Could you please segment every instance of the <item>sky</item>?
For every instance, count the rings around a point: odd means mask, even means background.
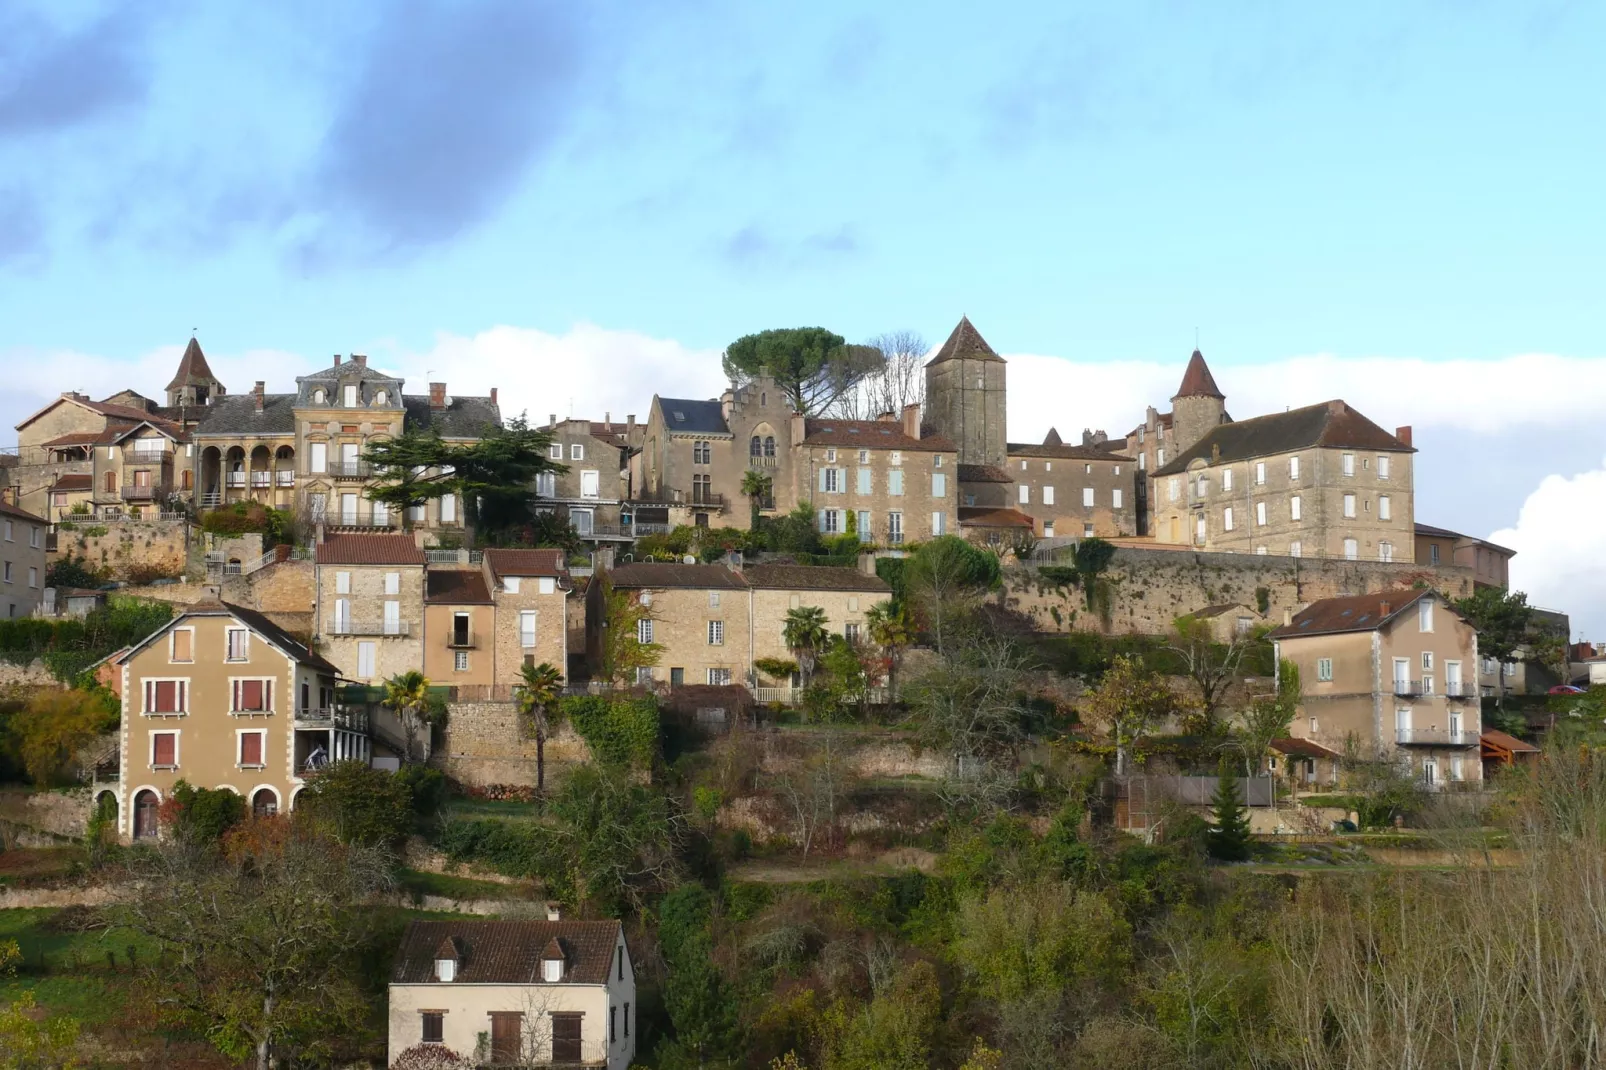
[[[1150,403],[1165,408],[1197,339],[1238,418],[1341,396],[1386,427],[1415,427],[1417,518],[1514,547],[1513,582],[1539,604],[1571,612],[1575,634],[1606,637],[1606,427],[1606,358],[1597,316],[1603,280],[1606,93],[1596,73],[1606,5],[1562,2],[1217,3],[887,4],[494,0],[241,4],[0,0],[0,420],[8,427],[61,390],[160,392],[193,330],[232,392],[263,378],[272,392],[340,351],[465,394],[499,386],[505,413],[645,415],[652,395],[715,396],[720,349],[739,335],[774,326],[823,325],[853,340],[909,328],[938,344],[964,314],[1010,362],[1010,438],[1132,428]]]

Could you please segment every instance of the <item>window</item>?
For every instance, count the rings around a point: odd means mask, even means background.
[[[30,546],[37,549],[40,545],[40,540],[41,528],[34,526],[30,528]]]
[[[1227,469],[1221,473],[1221,483],[1223,491],[1231,491],[1233,488],[1233,470]]]
[[[711,686],[730,686],[732,677],[731,670],[727,668],[708,668],[707,673],[707,683]]]
[[[933,468],[942,468],[944,465],[944,459],[940,454],[933,457]]]
[[[1450,760],[1450,779],[1454,781],[1460,781],[1464,778],[1463,758],[1454,755]],[[1455,735],[1460,736],[1457,731]]]
[[[1264,485],[1266,481],[1266,466],[1264,462],[1256,462],[1255,467],[1255,483],[1258,485]]]
[[[707,624],[707,639],[708,645],[723,645],[724,639],[724,622],[720,620],[709,620]]]
[[[1298,480],[1300,477],[1300,458],[1296,456],[1289,457],[1288,468],[1288,472],[1290,480]]]
[[[1092,507],[1095,503],[1095,490],[1091,487],[1084,487],[1082,495],[1082,503],[1084,507]]]
[[[1139,453],[1137,459],[1137,466],[1140,472],[1146,470],[1146,455],[1142,453]]]
[[[548,459],[560,461],[563,459],[563,445],[560,443],[551,443],[548,448]]]
[[[1054,538],[1054,526],[1053,522],[1046,521],[1043,526],[1043,534],[1045,538]]]
[[[1055,504],[1055,488],[1052,486],[1046,486],[1042,488],[1042,500],[1044,505],[1051,505]]]
[[[1267,517],[1266,502],[1256,502],[1256,520],[1257,526],[1265,526],[1267,523]]]
[[[1165,451],[1162,447],[1157,450],[1157,465],[1162,467],[1165,463]]]
[[[1112,474],[1119,477],[1121,470],[1119,465],[1114,465],[1112,469]]]
[[[627,1038],[630,1034],[630,1003],[624,1003],[623,1021],[624,1025],[624,1034]]]
[[[150,764],[154,770],[176,770],[179,764],[179,733],[175,731],[151,732]]]
[[[1352,518],[1356,517],[1356,496],[1353,494],[1345,494],[1343,497],[1343,516],[1347,518]]]
[[[861,467],[856,472],[857,493],[864,495],[872,494],[872,478],[873,474],[870,469]]]
[[[1256,555],[1264,556],[1268,554],[1268,548],[1264,545],[1260,545],[1255,547],[1254,551]]]
[[[776,446],[774,436],[766,436],[764,440],[764,456],[773,458],[776,454]]]
[[[887,518],[888,528],[888,542],[892,545],[902,545],[903,538],[902,511],[890,511]]]
[[[1387,480],[1390,476],[1390,464],[1391,458],[1386,455],[1379,455],[1377,459],[1377,475],[1380,480]]]
[[[242,680],[238,679],[231,682],[232,701],[231,712],[238,713],[272,712],[272,679],[256,679]]]
[[[457,499],[455,494],[448,493],[442,495],[439,501],[440,519],[441,523],[454,523],[457,518]]]
[[[320,405],[324,404],[327,396],[324,390],[320,388],[314,390],[312,394],[312,399],[314,404]]]
[[[946,529],[946,517],[945,513],[939,511],[932,514],[932,519],[931,528],[933,536],[940,536],[944,534]]]
[[[822,468],[821,473],[821,491],[828,493],[840,493],[842,486],[840,469],[832,468]]]
[[[1380,520],[1392,520],[1391,499],[1390,495],[1381,495],[1378,500],[1378,516]]]
[[[1090,538],[1094,537],[1094,526],[1090,523],[1085,523],[1083,526],[1083,538]]]
[[[1019,504],[1030,504],[1030,486],[1023,484],[1018,486],[1018,498]]]
[[[1180,492],[1180,479],[1177,477],[1173,477],[1168,480],[1168,500],[1174,502],[1178,500]]]
[[[249,660],[248,630],[241,628],[228,628],[226,632],[226,660],[233,662]]]
[[[933,498],[944,498],[946,495],[946,473],[934,473],[932,476],[932,489],[931,493]]]
[[[1346,453],[1342,455],[1341,467],[1343,476],[1353,476],[1355,472],[1355,455],[1351,453]]]
[[[1028,470],[1029,462],[1023,458],[1020,462],[1020,467],[1022,471]]]
[[[857,642],[860,637],[860,624],[855,622],[849,622],[844,624],[844,637],[850,642]]]
[[[1302,520],[1302,500],[1300,495],[1293,495],[1290,499],[1290,518],[1295,521]]]
[[[860,449],[858,452],[858,463],[862,465],[868,464],[870,459],[869,454],[869,450],[865,449]]]
[[[465,650],[459,650],[454,652],[454,671],[461,672],[469,671],[469,653]]]
[[[653,668],[650,666],[638,666],[636,672],[636,683],[644,685],[650,685],[653,681]],[[673,682],[673,673],[680,671],[672,669],[671,672]]]
[[[1332,658],[1319,658],[1317,661],[1317,681],[1330,682],[1333,678]]]
[[[385,574],[384,579],[384,593],[388,595],[394,595],[399,593],[400,578],[400,574],[396,572],[390,572]]]
[[[893,468],[887,473],[888,481],[888,495],[893,496],[902,496],[904,492],[904,474],[901,469]]]
[[[1431,543],[1429,548],[1430,550],[1430,563],[1436,565],[1440,563],[1440,545],[1437,543]]]
[[[1112,490],[1112,508],[1119,509],[1123,507],[1123,493],[1122,489],[1117,488]]]
[[[1092,468],[1091,464],[1084,464],[1084,474],[1092,474]]]
[[[866,542],[870,541],[871,525],[871,512],[867,510],[858,510],[856,518],[856,528],[861,540]]]
[[[421,1015],[421,1043],[438,1044],[443,1043],[443,1013],[439,1011],[423,1011]]]
[[[184,663],[193,662],[194,628],[180,628],[173,631],[170,636],[170,658],[172,662]]]
[[[1300,541],[1295,540],[1290,542],[1289,547],[1289,556],[1298,558],[1302,556],[1302,545]]]
[[[571,443],[569,449],[569,456],[571,460],[583,460],[585,455],[585,449],[583,444],[577,443]],[[706,448],[707,443],[698,443]]]
[[[523,610],[518,613],[520,645],[522,649],[532,649],[536,646],[537,624],[537,612],[533,610]]]
[[[260,769],[264,767],[265,731],[259,730],[247,730],[238,733],[239,748],[238,753],[238,766],[243,769],[249,768]]]
[[[543,980],[548,983],[556,983],[561,981],[563,973],[563,960],[555,959],[543,959]]]
[[[834,509],[826,509],[821,511],[821,531],[830,534],[841,533],[841,511]]]
[[[623,980],[623,946],[616,947],[616,956],[617,968],[616,979]]]
[[[1430,651],[1422,651],[1420,657],[1421,669],[1425,672],[1430,672],[1434,670],[1434,654]]]
[[[1433,600],[1424,597],[1419,603],[1419,631],[1429,633],[1433,631]]]
[[[720,608],[720,592],[716,590],[710,590],[708,593],[708,604],[710,608]]]
[[[553,594],[556,590],[556,579],[553,577],[537,577],[537,590],[538,594],[547,595]],[[643,604],[647,604],[644,600]]]
[[[335,574],[335,592],[338,594],[349,594],[351,590],[351,573],[347,571],[337,571]]]
[[[13,582],[13,565],[10,561],[4,563],[3,570],[3,581],[8,583]]]
[[[895,450],[890,452],[889,459],[889,464],[893,466],[900,466],[902,461],[902,455],[901,451]]]
[[[4,537],[6,541],[14,541],[14,536],[13,521],[8,519],[4,521]]]
[[[646,645],[653,643],[653,620],[649,618],[644,618],[637,621],[637,639],[639,644]]]
[[[830,463],[836,462],[837,458],[837,450],[834,448],[828,448],[826,451],[826,461]]]
[[[376,644],[370,641],[358,642],[358,678],[370,679],[376,675]]]
[[[187,680],[157,679],[145,679],[144,684],[144,712],[149,715],[170,715],[187,713]]]
[[[1379,542],[1379,560],[1383,562],[1393,562],[1393,547],[1391,542],[1385,540]]]
[[[38,571],[36,567],[29,567],[28,572],[28,586],[31,588],[38,588]]]
[[[1223,511],[1223,530],[1230,531],[1234,529],[1234,512],[1232,507],[1226,507]]]
[[[609,1042],[614,1043],[618,1041],[617,1020],[618,1010],[617,1006],[610,1005],[609,1012],[609,1029],[610,1035]]]
[[[1343,540],[1343,549],[1345,558],[1349,560],[1354,560],[1358,559],[1358,543],[1356,539],[1352,538],[1347,538]]]

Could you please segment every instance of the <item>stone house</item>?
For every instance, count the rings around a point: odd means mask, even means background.
[[[1481,728],[1481,697],[1476,675],[1478,660],[1476,632],[1440,595],[1429,589],[1400,589],[1316,601],[1270,633],[1280,665],[1284,658],[1298,666],[1302,696],[1291,734],[1342,754],[1352,742],[1362,756],[1388,758],[1407,766],[1430,787],[1483,778],[1477,750]]]
[[[425,556],[412,535],[343,533],[328,535],[314,547],[315,579],[314,631],[316,641],[345,678],[374,686],[400,673],[424,667]]]
[[[814,419],[795,415],[791,419],[790,483],[789,503],[811,502],[819,532],[828,536],[855,531],[863,541],[894,547],[957,531],[960,468],[953,443],[938,435],[923,433],[919,423],[919,407],[910,405],[899,421],[889,414],[877,420]]]
[[[47,523],[43,518],[13,505],[0,502],[0,604],[7,619],[34,615],[43,600],[47,573],[46,546]]]
[[[543,429],[553,436],[548,459],[565,466],[567,471],[543,473],[536,478],[537,510],[559,512],[583,539],[592,543],[629,543],[636,535],[631,512],[625,506],[632,498],[630,459],[633,442],[644,437],[632,414],[625,424],[614,424],[609,413],[602,422],[572,418],[558,422],[555,413]]]
[[[1135,463],[1130,456],[1095,445],[1066,445],[1052,428],[1041,444],[1008,443],[1007,474],[1013,482],[1014,501],[1006,504],[1033,519],[1033,534],[1045,538],[1119,537],[1137,534],[1136,504],[1133,492]]]
[[[746,509],[737,509],[732,489],[740,487],[747,459],[733,448],[734,437],[727,423],[721,401],[668,398],[653,395],[639,461],[639,478],[636,482],[633,514],[637,522],[657,525],[738,526],[744,522]]]
[[[1461,565],[1474,569],[1474,586],[1504,588],[1509,587],[1509,561],[1517,552],[1485,540],[1418,522],[1414,526],[1414,561],[1420,565],[1437,566],[1449,564]]]
[[[425,590],[421,641],[423,646],[423,672],[433,685],[471,688],[488,686],[496,681],[496,607],[482,569],[429,566],[425,572]]]
[[[566,607],[574,590],[562,551],[551,549],[489,549],[484,551],[483,564],[485,581],[494,601],[494,617],[490,639],[494,660],[492,683],[499,688],[517,685],[524,664],[549,663],[568,676],[574,675],[570,664]]]
[[[1150,471],[1147,508],[1155,541],[1211,551],[1408,562],[1414,535],[1413,452],[1409,426],[1390,434],[1340,400],[1236,422],[1225,413],[1224,399],[1197,350],[1172,405],[1177,455]]]
[[[180,779],[195,787],[231,790],[245,797],[254,812],[263,815],[292,807],[308,772],[327,760],[369,760],[371,747],[364,715],[335,708],[335,689],[340,670],[253,610],[207,599],[195,604],[119,658],[122,709],[118,735],[117,785],[100,791],[116,797],[119,835],[126,841],[157,836],[157,810]]]
[[[868,641],[866,618],[870,609],[891,599],[891,588],[878,577],[850,568],[785,565],[747,565],[742,572],[750,590],[754,661],[767,658],[790,659],[793,655],[784,642],[784,623],[787,612],[807,605],[825,610],[827,631],[855,642]]]
[[[1248,635],[1265,623],[1265,618],[1255,607],[1240,603],[1224,603],[1207,606],[1189,615],[1196,620],[1203,622],[1207,625],[1215,642],[1229,644]]]
[[[55,522],[78,505],[122,508],[121,458],[133,446],[124,439],[143,440],[155,433],[171,444],[183,441],[184,427],[160,416],[156,404],[127,392],[114,397],[137,404],[92,401],[87,395],[69,391],[18,423],[18,463],[10,469],[13,504]],[[182,477],[174,474],[185,466],[171,450],[162,467],[175,490],[182,485]],[[108,470],[115,473],[109,491],[106,479]]]
[[[626,1070],[635,1058],[638,1023],[633,962],[619,921],[568,921],[550,908],[548,921],[416,920],[409,924],[396,957],[389,988],[389,1062],[416,1045],[438,1046],[478,1066],[582,1066]]]

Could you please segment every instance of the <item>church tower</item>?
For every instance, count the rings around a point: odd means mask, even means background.
[[[171,408],[204,406],[210,404],[213,398],[224,396],[226,391],[222,383],[214,376],[196,339],[192,337],[189,341],[173,379],[166,387],[167,405]]]
[[[1225,411],[1224,399],[1200,351],[1196,348],[1191,356],[1177,394],[1173,396],[1173,432],[1175,455],[1180,456],[1218,425],[1231,421]]]
[[[955,442],[960,465],[986,465],[1004,468],[1007,458],[1005,418],[1005,362],[987,343],[967,318],[963,318],[926,367],[925,423],[932,431]]]

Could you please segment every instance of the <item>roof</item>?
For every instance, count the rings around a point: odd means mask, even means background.
[[[1480,742],[1489,745],[1514,753],[1540,753],[1540,748],[1499,730],[1489,729],[1482,732]]]
[[[410,430],[432,430],[447,438],[480,438],[488,427],[501,427],[500,406],[489,397],[449,395],[449,403],[445,409],[437,410],[430,408],[429,396],[403,395],[402,399],[405,412],[405,426]]]
[[[854,568],[846,567],[765,564],[747,566],[742,574],[751,587],[761,589],[826,590],[850,591],[891,592],[890,586],[877,576],[868,575]]]
[[[45,519],[16,506],[0,500],[0,516],[4,516],[25,521],[42,524],[47,523]]]
[[[467,569],[431,569],[426,574],[425,603],[436,604],[492,603],[492,599],[480,571]]]
[[[1153,474],[1159,476],[1183,472],[1195,459],[1204,459],[1213,464],[1237,461],[1315,447],[1363,449],[1409,453],[1415,450],[1340,400],[1331,400],[1320,404],[1216,426],[1192,446]]]
[[[56,482],[52,485],[51,490],[68,492],[79,491],[88,491],[92,489],[92,476],[88,474],[65,474],[57,477]]]
[[[954,444],[944,437],[932,435],[914,439],[906,434],[900,422],[891,420],[806,419],[802,445],[940,452],[957,450]]]
[[[186,607],[167,624],[142,641],[129,648],[129,655],[142,649],[185,618],[200,616],[231,616],[290,657],[319,671],[334,676],[340,676],[340,670],[256,610],[213,599],[204,599]]]
[[[1375,630],[1387,621],[1392,619],[1425,596],[1431,596],[1433,591],[1425,589],[1396,589],[1368,594],[1325,599],[1312,603],[1294,616],[1291,622],[1272,631],[1269,637],[1273,639],[1294,638],[1301,636]]]
[[[972,464],[959,464],[958,469],[958,478],[961,483],[976,483],[980,482],[1001,483],[1013,483],[1015,479],[999,466]]]
[[[1031,517],[1015,509],[1005,508],[961,507],[958,511],[960,525],[974,527],[1018,527],[1028,529],[1035,529],[1035,523]]]
[[[514,549],[492,548],[484,551],[484,559],[494,577],[513,576],[560,576],[566,571],[564,552],[558,549]]]
[[[729,429],[724,418],[721,401],[713,400],[696,400],[659,397],[655,399],[662,412],[665,426],[670,433],[730,434]]]
[[[174,377],[167,386],[168,391],[188,385],[202,385],[217,382],[196,339],[192,336],[185,349]]]
[[[610,582],[616,587],[644,588],[745,589],[748,585],[741,574],[719,564],[687,564],[656,562],[640,562],[622,565],[608,573]]]
[[[1415,535],[1421,535],[1471,541],[1512,556],[1516,556],[1516,551],[1474,536],[1417,522],[1414,526]]]
[[[1040,445],[1021,443],[1007,443],[1006,448],[1008,456],[1032,457],[1111,461],[1132,460],[1118,451],[1125,448],[1125,440],[1116,440],[1100,446],[1069,445],[1058,442],[1051,444],[1046,440]]]
[[[961,320],[933,358],[926,363],[927,367],[953,359],[966,359],[1003,362],[1001,358],[983,338],[965,315]]]
[[[463,955],[453,984],[540,984],[540,964],[544,951],[555,939],[564,953],[567,968],[564,982],[574,984],[599,984],[606,983],[622,933],[619,921],[492,921],[454,920],[415,920],[409,924],[396,957],[391,980],[395,984],[442,984],[435,976],[435,956],[444,941],[454,938]]]
[[[1223,400],[1225,396],[1219,389],[1200,351],[1196,348],[1191,355],[1178,391],[1172,400],[1183,397],[1212,397]]]
[[[1320,758],[1340,758],[1342,755],[1311,740],[1295,738],[1280,738],[1271,741],[1269,748],[1289,757]]]
[[[295,430],[293,410],[296,394],[265,394],[263,411],[257,412],[254,392],[214,398],[202,411],[199,422],[193,433],[196,437],[214,435],[266,434],[293,435]]]
[[[1225,603],[1205,607],[1188,615],[1197,618],[1214,618],[1235,610],[1249,610],[1248,606],[1242,603]]]
[[[72,432],[47,441],[40,445],[45,448],[100,444],[114,441],[116,435],[131,425],[118,424],[109,426],[99,431],[81,432]]]
[[[108,426],[106,433],[112,442],[118,442],[144,427],[147,427],[176,442],[183,442],[188,440],[189,435],[178,426],[162,420],[148,418],[135,424]]]
[[[316,564],[391,564],[424,565],[426,558],[411,536],[399,534],[340,534],[330,536],[317,545],[315,555]]]

